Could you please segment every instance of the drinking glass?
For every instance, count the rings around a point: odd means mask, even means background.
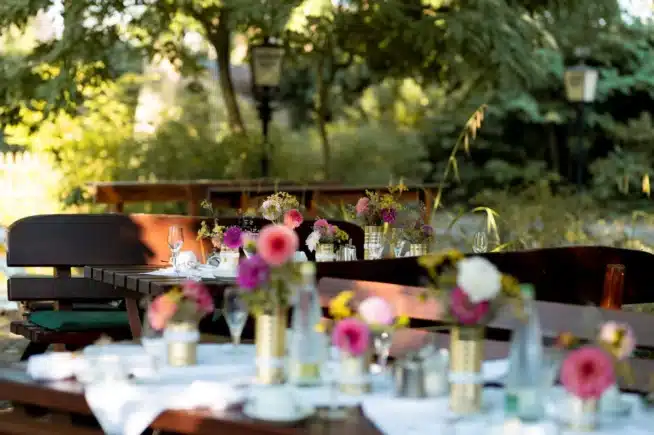
[[[324,383],[329,385],[329,406],[325,413],[324,417],[329,420],[339,420],[344,419],[346,415],[345,410],[338,406],[339,378],[341,362],[339,349],[331,344],[329,344],[327,350],[327,355],[321,367],[321,377]]]
[[[385,373],[392,343],[392,330],[386,329],[373,332],[373,343],[375,351],[377,355],[377,361],[375,370],[379,373]]]
[[[168,230],[168,245],[171,251],[172,258],[171,259],[174,270],[176,274],[178,272],[177,263],[177,257],[183,245],[184,240],[183,231],[182,227],[176,226],[170,226]]]
[[[376,243],[378,244],[370,245],[368,249],[370,250],[371,259],[381,259],[383,255],[384,245],[381,243]]]
[[[146,311],[144,317],[141,334],[141,344],[147,354],[151,357],[156,370],[157,369],[166,364],[166,346],[163,337],[163,330],[156,330],[150,325],[148,312],[151,308],[151,300],[144,299],[144,303],[146,304]]]
[[[247,306],[238,288],[227,288],[224,294],[223,314],[230,331],[234,350],[234,351],[238,351],[242,332],[246,323],[248,315]]]
[[[479,231],[474,234],[473,241],[473,253],[483,253],[487,252],[488,246],[488,240],[487,235],[485,231]]]

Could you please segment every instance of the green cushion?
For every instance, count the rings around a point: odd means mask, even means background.
[[[28,318],[31,323],[50,330],[62,332],[96,330],[109,329],[125,327],[129,327],[127,313],[123,311],[38,311],[30,314]]]

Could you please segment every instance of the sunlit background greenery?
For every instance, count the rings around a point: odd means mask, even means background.
[[[86,185],[89,181],[227,179],[259,177],[262,138],[255,108],[247,90],[247,45],[267,34],[281,38],[287,50],[283,81],[272,133],[273,177],[298,181],[330,179],[350,184],[382,183],[402,177],[413,182],[440,182],[455,143],[471,114],[484,103],[488,107],[476,140],[455,155],[459,177],[448,177],[436,223],[439,228],[438,244],[464,244],[468,233],[492,224],[494,245],[513,250],[584,242],[646,248],[651,203],[641,184],[654,165],[652,109],[654,100],[654,32],[648,12],[634,17],[619,0],[534,1],[530,0],[305,0],[183,0],[148,1],[94,0],[3,0],[0,4],[0,114],[4,134],[0,150],[29,152],[28,162],[0,165],[0,181],[13,193],[0,199],[0,223],[7,224],[24,215],[41,212],[98,210]],[[573,188],[576,110],[564,99],[563,78],[565,66],[577,63],[574,53],[578,46],[590,49],[589,62],[601,71],[596,103],[588,108],[583,145],[589,152],[582,193]],[[129,211],[182,211],[179,204],[133,205]],[[484,209],[450,223],[464,212],[479,206],[490,207],[495,213]],[[340,206],[324,204],[324,214],[338,216]],[[233,84],[217,79],[230,73]]]

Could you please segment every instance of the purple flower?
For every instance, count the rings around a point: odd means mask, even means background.
[[[231,249],[237,249],[241,247],[242,243],[242,232],[240,228],[235,226],[232,226],[225,231],[223,238],[223,244],[227,247]]]
[[[428,225],[423,225],[422,227],[422,231],[425,237],[430,237],[433,235],[434,231],[432,226]]]
[[[249,258],[243,259],[238,265],[237,283],[240,288],[248,290],[253,290],[265,283],[269,279],[270,271],[268,264],[258,255],[255,255]]]
[[[381,212],[382,220],[386,223],[392,224],[395,222],[397,213],[395,209],[393,208],[385,208],[381,210]]]

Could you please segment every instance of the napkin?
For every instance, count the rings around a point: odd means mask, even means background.
[[[136,385],[125,382],[99,383],[87,386],[85,390],[85,397],[88,405],[105,433],[112,435],[139,435],[163,412],[168,409],[187,410],[198,408],[209,408],[213,410],[223,410],[229,407],[243,402],[247,396],[245,390],[225,383],[197,381],[187,385]]]
[[[27,374],[32,378],[36,380],[47,381],[53,381],[71,378],[75,375],[79,362],[77,358],[70,352],[52,352],[43,354],[31,356],[28,360],[27,365]]]

